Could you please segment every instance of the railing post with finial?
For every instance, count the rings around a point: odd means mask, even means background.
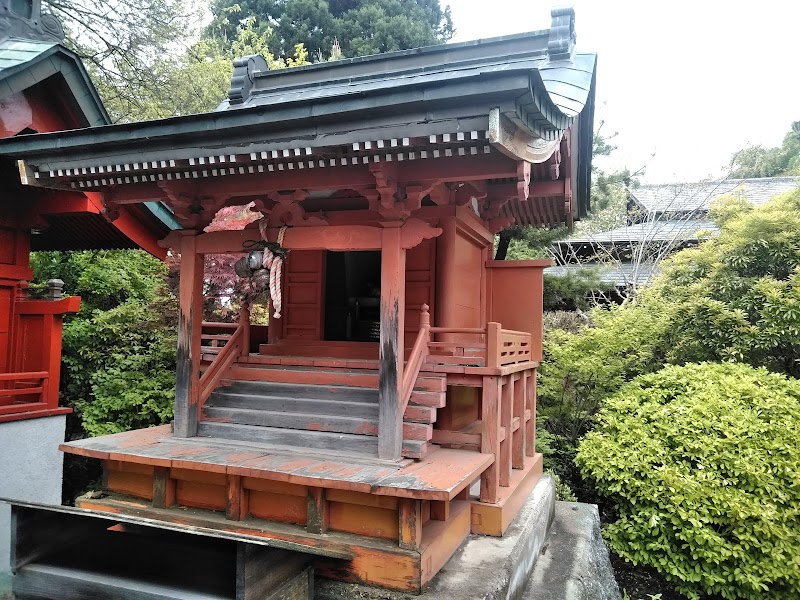
[[[242,330],[241,341],[241,356],[246,357],[250,354],[250,302],[243,302],[240,308],[239,317],[239,326]]]
[[[430,321],[429,306],[426,304],[422,304],[421,308],[420,321],[420,326],[428,328],[430,327]]]
[[[420,318],[420,327],[424,332],[424,339],[425,343],[423,349],[424,356],[427,356],[429,348],[429,343],[431,340],[431,335],[430,331],[431,327],[429,310],[429,306],[426,304],[422,304]]]

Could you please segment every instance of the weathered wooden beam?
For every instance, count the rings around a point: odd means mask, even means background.
[[[329,527],[330,521],[330,517],[329,504],[326,497],[326,492],[325,488],[317,487],[308,487],[308,497],[306,529],[309,533],[320,534],[326,533]]]
[[[500,444],[499,460],[497,461],[499,474],[499,484],[503,487],[509,487],[510,485],[512,466],[512,459],[511,452],[513,433],[513,391],[514,387],[513,376],[502,377],[500,417],[501,425],[505,430],[506,434],[505,438]]]
[[[200,371],[203,293],[203,255],[197,251],[197,232],[192,230],[182,230],[179,248],[181,256],[179,294],[178,337],[176,379],[176,392],[174,416],[174,434],[178,437],[192,437],[196,435],[198,422],[199,382]]]
[[[490,110],[489,119],[489,143],[495,148],[510,158],[535,163],[541,163],[547,160],[559,146],[560,140],[545,141],[535,137],[518,126],[508,118],[501,114],[499,108]]]
[[[526,397],[527,371],[522,371],[513,383],[513,416],[520,419],[520,428],[512,434],[512,468],[517,469],[523,469],[525,462],[525,454],[527,429],[525,421]]]
[[[248,512],[247,501],[247,491],[243,487],[243,478],[238,475],[228,475],[226,482],[227,493],[226,514],[226,518],[230,520],[239,521],[246,517]]]
[[[405,295],[405,249],[401,246],[402,236],[400,227],[388,227],[382,230],[381,262],[380,338],[379,353],[379,420],[378,453],[380,458],[398,461],[401,457],[403,436],[401,400],[403,369]]]
[[[423,523],[421,506],[423,501],[405,498],[400,498],[398,502],[399,528],[399,544],[401,548],[415,550],[419,549],[422,541],[422,529]]]
[[[445,521],[449,520],[451,506],[449,501],[430,501],[430,517],[432,520]]]
[[[339,225],[327,226],[290,227],[284,234],[283,247],[292,250],[331,250],[342,251],[381,250],[384,228],[368,225]],[[261,240],[260,231],[254,227],[242,230],[232,231],[217,231],[198,234],[196,238],[196,252],[201,254],[244,252],[243,245],[247,242]],[[402,249],[409,249],[419,245],[422,241],[436,237],[442,233],[441,228],[435,227],[424,221],[413,218],[398,224],[399,244]],[[183,231],[174,231],[158,243],[162,248],[179,248],[183,238]],[[268,236],[274,242],[277,238],[279,228],[267,228]]]
[[[526,404],[527,410],[530,410],[530,418],[526,424],[526,446],[525,450],[526,456],[531,457],[535,456],[535,450],[536,442],[535,438],[536,416],[536,369],[524,372],[526,376],[524,380],[526,392]]]
[[[495,376],[485,376],[483,380],[482,393],[482,419],[481,452],[487,454],[495,455],[495,462],[481,475],[480,498],[481,502],[493,503],[497,501],[499,489],[499,468],[498,461],[500,446],[500,378]]]
[[[155,467],[153,478],[153,504],[154,508],[169,508],[174,505],[176,496],[176,480],[169,477],[169,467]]]

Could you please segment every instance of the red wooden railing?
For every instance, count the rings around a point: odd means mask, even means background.
[[[34,411],[57,407],[57,403],[50,407],[48,388],[49,373],[44,371],[36,372],[6,373],[0,374],[0,416],[18,413]]]
[[[525,457],[534,456],[535,432],[535,381],[537,364],[532,358],[532,333],[503,329],[499,323],[490,321],[485,328],[460,328],[430,327],[429,362],[435,365],[464,366],[468,374],[470,368],[475,368],[474,374],[481,376],[481,420],[469,429],[458,431],[434,430],[432,442],[453,447],[467,448],[494,455],[495,461],[481,476],[481,501],[491,503],[498,502],[500,487],[510,486],[512,469],[525,469]],[[436,339],[440,335],[447,338],[444,342]]]
[[[420,328],[414,345],[404,367],[401,391],[401,409],[398,414],[404,414],[421,368],[429,352],[430,332],[430,317],[428,305],[423,304],[421,308],[420,321]]]
[[[213,334],[201,333],[201,344],[204,339],[211,342],[211,346],[205,346],[216,351],[216,355],[202,374],[199,381],[199,400],[198,405],[200,409],[211,394],[219,385],[226,372],[240,357],[249,353],[250,339],[250,315],[249,306],[245,304],[240,309],[238,324],[216,323],[203,323],[203,327],[218,331],[232,332],[233,333]],[[220,342],[225,342],[221,347]]]
[[[487,326],[487,336],[486,367],[501,367],[531,361],[531,351],[532,337],[531,333],[502,329],[500,323],[490,322]]]

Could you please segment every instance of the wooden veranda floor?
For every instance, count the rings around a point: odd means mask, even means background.
[[[330,452],[294,451],[288,448],[263,446],[206,438],[176,438],[168,425],[61,444],[60,448],[63,452],[118,462],[246,477],[387,496],[428,500],[451,500],[479,477],[495,460],[492,455],[467,450],[437,449],[421,460],[405,460],[395,463]]]

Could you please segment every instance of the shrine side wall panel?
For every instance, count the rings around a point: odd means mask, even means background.
[[[483,249],[471,239],[457,231],[455,238],[455,261],[453,265],[455,276],[453,280],[456,284],[455,289],[451,291],[454,295],[453,312],[453,322],[450,326],[463,327],[483,327],[483,319],[481,314],[483,285]]]
[[[407,251],[406,258],[405,328],[406,334],[405,342],[407,346],[413,346],[420,324],[420,309],[423,304],[427,304],[433,320],[435,309],[435,277],[436,245],[434,240],[425,240],[419,245]]]

